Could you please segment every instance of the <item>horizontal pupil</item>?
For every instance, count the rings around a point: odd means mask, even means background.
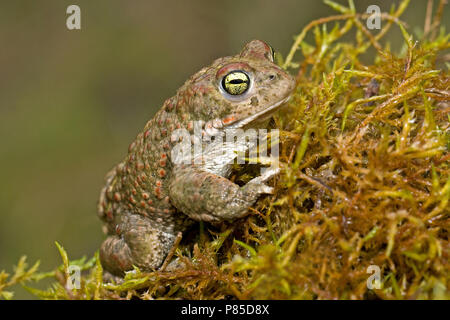
[[[235,72],[232,72],[223,78],[222,79],[222,88],[228,93],[232,95],[240,95],[247,91],[247,90],[249,86],[250,80],[247,75],[243,72],[239,71]]]

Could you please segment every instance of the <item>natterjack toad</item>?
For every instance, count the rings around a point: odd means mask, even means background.
[[[193,134],[195,127],[200,128],[203,138],[224,134],[227,129],[238,129],[250,126],[269,115],[289,98],[295,84],[294,79],[273,62],[273,51],[265,42],[255,40],[248,43],[238,55],[217,59],[209,66],[202,69],[188,80],[173,97],[165,101],[164,105],[148,123],[129,148],[127,157],[106,175],[106,184],[101,193],[98,210],[100,218],[104,221],[104,231],[108,235],[100,250],[100,259],[105,269],[115,275],[120,275],[136,266],[145,271],[159,268],[170,250],[178,233],[184,231],[195,219],[217,223],[243,217],[261,194],[271,193],[272,189],[263,183],[277,172],[277,170],[268,170],[241,187],[227,179],[237,151],[227,147],[217,152],[223,146],[212,139],[201,139],[202,152],[193,151],[192,159],[184,155],[180,156],[176,148],[185,136],[177,134],[184,131],[192,134],[192,140],[197,140]],[[249,146],[244,143],[236,147],[241,151]]]

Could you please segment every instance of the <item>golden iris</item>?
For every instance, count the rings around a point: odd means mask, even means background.
[[[250,80],[248,76],[245,72],[241,71],[233,71],[229,73],[222,79],[222,86],[224,90],[228,93],[232,95],[240,95],[244,93],[248,90],[250,82]]]

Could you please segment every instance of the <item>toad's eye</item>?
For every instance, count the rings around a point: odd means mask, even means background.
[[[239,70],[237,71],[233,71],[229,73],[222,79],[222,83],[221,83],[224,90],[231,95],[240,95],[246,92],[248,89],[250,85],[250,81],[249,76],[244,72]]]

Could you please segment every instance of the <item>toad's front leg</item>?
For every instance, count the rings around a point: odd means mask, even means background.
[[[226,220],[231,220],[245,216],[248,212],[248,208],[253,205],[261,194],[269,194],[273,192],[272,188],[263,183],[278,173],[280,169],[270,169],[265,171],[264,174],[251,180],[245,185],[241,187],[227,179],[221,176],[205,171],[198,167],[193,166],[179,167],[174,168],[173,175],[169,190],[171,202],[177,209],[196,221],[219,222]]]

